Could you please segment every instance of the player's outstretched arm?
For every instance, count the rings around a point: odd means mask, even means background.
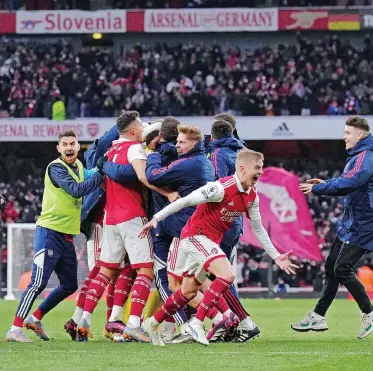
[[[177,212],[186,207],[193,206],[209,202],[219,202],[223,200],[224,196],[224,188],[220,182],[216,181],[217,182],[209,182],[204,186],[199,188],[188,195],[170,204],[163,209],[159,212],[154,215],[152,220],[143,227],[139,235],[140,238],[144,238],[151,229],[156,227],[158,222],[163,220],[167,217]]]
[[[261,217],[259,209],[259,197],[257,196],[253,204],[249,207],[248,212],[250,219],[250,224],[254,235],[259,242],[268,254],[276,263],[282,270],[289,274],[295,274],[294,268],[298,268],[298,266],[292,263],[290,259],[290,255],[292,251],[290,251],[284,254],[280,254],[274,246],[272,242],[269,237],[267,232],[262,224]]]
[[[324,183],[315,184],[306,188],[304,184],[299,185],[301,190],[304,194],[311,193],[333,196],[345,196],[354,191],[366,183],[373,175],[373,153],[370,151],[364,151],[359,154],[355,162],[354,168],[337,178],[332,179]]]
[[[90,178],[81,183],[77,183],[75,179],[69,174],[67,169],[62,165],[57,164],[49,165],[49,175],[54,185],[61,188],[70,195],[75,198],[80,198],[90,193],[100,186],[103,179],[102,175],[98,171]]]

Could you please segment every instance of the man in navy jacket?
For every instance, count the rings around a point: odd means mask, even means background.
[[[234,137],[232,124],[226,121],[220,119],[214,121],[211,130],[210,155],[210,159],[214,167],[216,180],[234,174],[235,172],[237,153],[244,148],[242,142]],[[260,332],[258,328],[252,320],[242,305],[239,299],[238,294],[233,284],[230,289],[224,294],[224,298],[227,302],[230,308],[240,319],[240,325],[232,337],[235,342],[245,342],[257,336]],[[229,231],[225,233],[220,246],[230,260],[234,247],[239,243],[239,238],[242,233],[243,223],[243,217],[238,217],[232,225]],[[220,340],[217,336],[213,341]]]
[[[324,181],[320,179],[312,179],[299,187],[305,194],[312,193],[320,195],[344,196],[344,212],[342,222],[343,227],[338,231],[338,235],[333,244],[325,264],[325,279],[320,298],[313,312],[308,312],[305,318],[298,323],[292,325],[293,330],[302,332],[307,331],[323,331],[328,330],[325,318],[326,312],[332,303],[337,293],[339,284],[344,285],[358,304],[361,311],[361,328],[357,337],[361,340],[373,332],[373,307],[366,290],[354,271],[354,266],[367,251],[373,251],[373,140],[368,123],[362,116],[350,116],[346,122],[344,139],[348,157],[343,173],[340,177]]]
[[[203,143],[203,134],[196,127],[178,126],[179,134],[176,147],[178,154],[178,159],[165,166],[163,164],[162,151],[150,154],[147,161],[146,174],[149,183],[158,186],[165,186],[178,191],[181,197],[184,197],[208,182],[214,180],[214,170],[206,155]],[[172,294],[170,287],[174,292],[178,287],[178,281],[174,277],[167,274],[167,262],[171,243],[174,248],[180,236],[181,231],[189,218],[194,213],[195,207],[188,207],[165,219],[161,224],[161,230],[157,228],[154,242],[155,246],[155,274],[157,286],[164,301]],[[187,321],[185,316],[180,310],[175,318],[178,325]],[[167,204],[154,201],[155,211],[159,211],[164,208]],[[181,336],[174,340],[180,342],[187,340],[187,336]]]

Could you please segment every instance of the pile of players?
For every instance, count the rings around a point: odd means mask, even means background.
[[[104,334],[116,341],[137,341],[159,345],[197,341],[203,344],[216,341],[244,342],[259,335],[260,331],[242,305],[233,283],[235,277],[229,260],[242,232],[242,214],[248,214],[254,233],[262,245],[279,266],[289,274],[294,266],[289,259],[289,253],[280,255],[273,246],[261,223],[255,184],[263,171],[263,155],[247,149],[236,133],[234,116],[219,113],[212,124],[211,137],[208,142],[198,127],[181,125],[175,117],[169,117],[145,127],[136,111],[129,111],[118,117],[116,126],[95,142],[85,154],[87,168],[97,167],[106,177],[104,190],[100,188],[84,198],[82,216],[82,229],[88,237],[88,252],[90,273],[82,285],[74,314],[64,327],[73,340],[85,341],[89,340],[92,314],[107,288],[107,321]],[[211,319],[213,325],[206,335],[203,324],[206,317]],[[149,299],[153,278],[156,288]],[[175,336],[175,325],[180,326],[180,333]],[[125,304],[129,311],[123,322]],[[154,217],[148,224],[148,215]]]

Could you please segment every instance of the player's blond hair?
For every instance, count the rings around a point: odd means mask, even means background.
[[[177,129],[178,129],[178,132],[187,136],[189,140],[203,141],[204,140],[204,136],[202,132],[198,127],[190,125],[179,125]]]
[[[259,161],[260,160],[264,161],[264,157],[263,153],[247,149],[245,149],[237,153],[236,165],[240,163],[247,162],[249,162],[253,160]]]

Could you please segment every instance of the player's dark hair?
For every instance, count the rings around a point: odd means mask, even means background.
[[[214,138],[215,139],[220,139],[224,137],[228,137],[232,136],[233,132],[233,128],[231,124],[226,121],[220,120],[216,120],[215,122],[214,120],[211,130],[211,134]]]
[[[218,113],[220,114],[215,115],[214,119],[216,120],[214,121],[222,120],[228,122],[232,127],[234,131],[236,128],[236,121],[234,116],[230,114],[226,113]]]
[[[347,119],[346,124],[348,126],[354,127],[365,131],[368,132],[370,131],[370,128],[368,123],[366,119],[361,116],[355,115],[356,116],[351,116]]]
[[[71,129],[63,131],[59,134],[58,139],[58,143],[60,143],[62,138],[65,137],[76,137],[74,138],[78,139],[77,135],[75,131]]]
[[[136,111],[128,111],[126,112],[121,114],[117,119],[117,128],[119,133],[125,133],[130,125],[138,118],[140,117],[140,114]]]
[[[162,124],[161,126],[160,133],[165,141],[169,142],[173,142],[177,140],[178,132],[178,126],[180,125],[180,121],[178,121],[175,117],[171,116],[169,116],[164,119]]]
[[[158,136],[160,131],[156,130],[152,132],[147,135],[145,139],[146,146],[148,146],[154,138]]]

